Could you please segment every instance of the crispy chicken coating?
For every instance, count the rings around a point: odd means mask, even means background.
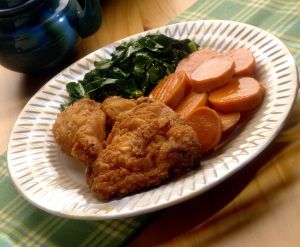
[[[82,99],[67,108],[57,116],[57,118],[53,128],[53,132],[55,140],[61,147],[63,152],[86,164],[90,164],[94,162],[97,157],[99,152],[103,147],[103,142],[106,137],[105,127],[106,121],[106,117],[101,108],[101,104],[89,99]]]
[[[172,110],[161,102],[148,99],[148,98],[137,99],[137,105],[130,110],[120,114],[113,128],[106,141],[106,147],[100,151],[97,159],[92,165],[88,166],[87,173],[87,181],[93,193],[101,200],[107,200],[116,197],[120,197],[153,186],[157,185],[169,178],[186,172],[195,166],[199,165],[200,155],[200,148],[198,143],[197,136],[193,129],[187,124]]]
[[[112,96],[105,99],[102,104],[102,108],[107,118],[107,124],[111,126],[115,123],[115,121],[119,119],[119,117],[118,119],[120,113],[123,113],[131,109],[137,105],[136,100],[126,99],[119,96]]]

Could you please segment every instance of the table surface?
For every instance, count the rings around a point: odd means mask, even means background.
[[[300,158],[300,120],[300,102],[297,101],[290,118],[283,131],[264,153],[248,166],[247,170],[218,187],[213,191],[202,196],[161,211],[158,217],[132,240],[129,246],[152,246],[158,244],[165,246],[243,246],[289,246],[299,246],[300,242],[300,184],[300,167],[297,162]],[[102,1],[103,15],[103,24],[100,30],[94,35],[82,41],[76,49],[74,59],[75,60],[105,45],[127,36],[167,24],[172,19],[193,4],[197,0],[138,0],[108,0]],[[26,103],[39,88],[50,78],[54,76],[55,72],[42,75],[31,76],[11,71],[0,66],[0,136],[0,153],[6,151],[10,132],[18,115]]]

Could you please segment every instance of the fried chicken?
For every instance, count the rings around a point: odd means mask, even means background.
[[[58,116],[54,125],[53,130],[54,138],[61,147],[63,152],[86,164],[90,164],[94,162],[97,157],[99,152],[103,147],[103,142],[106,137],[105,127],[106,121],[106,117],[101,108],[101,104],[89,99],[82,99],[67,108],[61,113]]]
[[[111,126],[119,119],[118,117],[120,113],[123,113],[131,109],[137,105],[136,100],[132,100],[123,98],[119,96],[112,96],[105,99],[102,104],[102,108],[107,118],[107,123],[110,127]]]
[[[170,177],[179,175],[185,173],[193,167],[199,165],[200,155],[200,148],[198,143],[197,136],[193,129],[188,125],[172,110],[161,102],[152,100],[148,98],[143,98],[136,101],[138,105],[123,113],[119,114],[118,119],[115,123],[111,132],[106,141],[106,147],[100,151],[98,157],[94,163],[87,168],[87,181],[93,193],[101,200],[107,200],[116,197],[120,197],[161,183]]]

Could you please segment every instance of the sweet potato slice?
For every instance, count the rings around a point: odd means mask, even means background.
[[[217,54],[217,52],[207,49],[204,49],[194,52],[185,58],[181,60],[178,64],[176,68],[176,72],[179,71],[184,71],[189,75],[206,60],[211,57]]]
[[[220,88],[209,93],[209,101],[215,110],[225,113],[229,113],[240,112],[252,109],[258,106],[263,101],[265,90],[263,86],[258,81],[251,77],[235,77],[226,85]]]
[[[182,101],[187,94],[190,88],[189,79],[185,72],[184,71],[180,71],[171,74],[162,79],[156,86],[152,91],[149,96],[150,97],[161,101],[173,109]]]
[[[201,151],[203,153],[207,152],[212,149],[220,142],[222,135],[222,130],[221,121],[219,116],[216,111],[208,107],[203,106],[195,109],[189,113],[186,117],[186,122],[191,125],[197,134],[199,143],[200,143]]]
[[[229,82],[232,78],[234,70],[234,62],[231,57],[226,55],[221,54],[212,57],[204,61],[197,69],[193,71],[190,77],[191,81],[192,89],[198,92],[210,91],[222,86]]]
[[[208,95],[206,92],[202,93],[198,93],[192,90],[190,92],[184,99],[175,109],[176,112],[180,115],[182,119],[185,119],[187,115],[189,115],[190,112],[195,110],[198,107],[202,106],[206,106],[208,103]]]
[[[218,112],[221,121],[222,129],[223,133],[227,132],[231,130],[236,126],[240,119],[241,115],[239,112],[238,112],[227,114],[222,113]]]
[[[246,49],[241,48],[237,49],[234,49],[229,51],[224,54],[226,54],[233,58],[235,66],[234,72],[234,76],[252,76],[254,75],[255,67],[255,60],[252,53],[248,50]]]

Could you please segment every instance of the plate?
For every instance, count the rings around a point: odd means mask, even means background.
[[[281,129],[291,109],[296,96],[298,81],[295,63],[292,56],[284,44],[278,39],[265,31],[250,25],[231,21],[209,20],[200,20],[171,25],[141,33],[127,38],[102,48],[90,54],[71,65],[48,82],[35,94],[22,111],[15,124],[10,138],[7,155],[9,172],[12,180],[21,194],[30,202],[36,206],[50,213],[66,217],[86,219],[106,219],[119,218],[142,214],[167,207],[197,196],[210,189],[244,167],[268,146]],[[202,161],[202,167],[176,180],[153,189],[119,199],[106,202],[98,201],[91,193],[85,181],[84,168],[74,165],[74,160],[61,153],[60,149],[54,140],[52,133],[52,126],[60,109],[60,105],[69,99],[64,86],[69,82],[82,79],[85,73],[92,69],[94,61],[109,58],[115,47],[122,42],[155,32],[160,32],[172,37],[179,39],[189,38],[197,42],[201,48],[208,48],[219,51],[223,51],[237,47],[252,50],[257,63],[256,78],[263,83],[266,88],[266,96],[263,103],[258,110],[233,139],[208,158]]]

